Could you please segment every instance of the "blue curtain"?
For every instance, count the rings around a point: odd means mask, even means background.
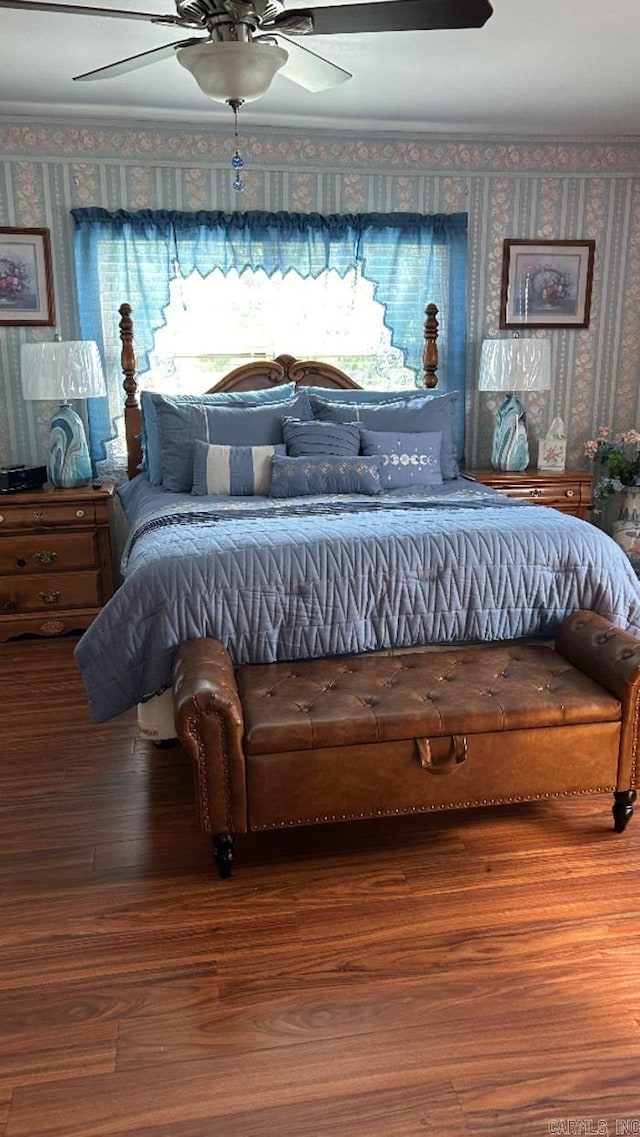
[[[393,345],[403,350],[405,365],[416,373],[416,385],[421,386],[424,315],[425,304],[433,302],[439,307],[439,390],[460,390],[458,405],[460,453],[463,449],[466,334],[467,214],[427,215],[408,213],[336,215],[251,212],[108,211],[92,207],[71,210],[75,225],[75,251],[81,334],[101,344],[112,391],[111,398],[88,400],[92,457],[105,458],[104,441],[114,437],[113,417],[121,407],[117,310],[122,301],[132,304],[138,369],[146,370],[155,331],[165,323],[164,311],[170,300],[169,284],[178,269],[185,277],[196,269],[204,278],[214,269],[262,269],[269,275],[294,269],[303,276],[317,277],[330,267],[341,275],[356,268],[374,285],[375,299],[383,305]]]

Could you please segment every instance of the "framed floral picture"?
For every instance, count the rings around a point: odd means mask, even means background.
[[[585,328],[589,325],[595,244],[595,240],[520,240],[506,239],[504,243],[500,315],[500,328]]]
[[[29,326],[54,326],[55,314],[50,236],[49,229],[0,227],[0,325]]]

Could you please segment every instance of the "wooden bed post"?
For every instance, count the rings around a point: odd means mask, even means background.
[[[134,478],[142,459],[142,449],[136,437],[141,431],[141,418],[139,401],[137,395],[137,384],[136,377],[137,363],[133,346],[133,322],[131,318],[132,307],[127,303],[123,303],[118,310],[120,315],[119,332],[122,345],[121,356],[121,366],[125,377],[123,384],[126,395],[124,407],[125,430],[128,460],[127,472],[129,479]]]
[[[425,388],[435,388],[438,383],[438,378],[436,373],[438,364],[438,354],[437,341],[439,324],[437,319],[438,309],[435,304],[431,303],[426,306],[425,312],[426,318],[424,328],[425,347],[423,357],[423,364],[424,370],[423,381]]]

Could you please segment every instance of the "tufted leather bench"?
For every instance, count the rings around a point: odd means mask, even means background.
[[[199,814],[203,829],[213,836],[220,875],[231,875],[234,833],[572,795],[614,792],[614,828],[621,832],[634,812],[640,697],[640,641],[593,612],[576,612],[560,625],[554,646],[514,642],[407,652],[395,655],[374,654],[234,668],[226,649],[214,639],[195,640],[180,647],[173,672],[176,733],[194,763]]]

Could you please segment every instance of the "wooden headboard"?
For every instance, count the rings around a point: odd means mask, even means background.
[[[285,383],[294,382],[299,386],[312,385],[336,389],[358,389],[359,385],[338,368],[319,361],[300,361],[289,355],[281,355],[271,361],[257,361],[241,365],[230,372],[205,393],[266,389]],[[121,363],[124,379],[123,385],[126,395],[124,406],[128,478],[134,477],[142,460],[142,452],[138,437],[141,432],[141,416],[138,396],[137,365],[134,347],[134,331],[131,306],[126,302],[119,307],[120,320],[119,329],[122,346]],[[437,387],[438,351],[437,347],[438,325],[436,304],[428,304],[425,310],[423,366],[423,385],[430,389]]]

